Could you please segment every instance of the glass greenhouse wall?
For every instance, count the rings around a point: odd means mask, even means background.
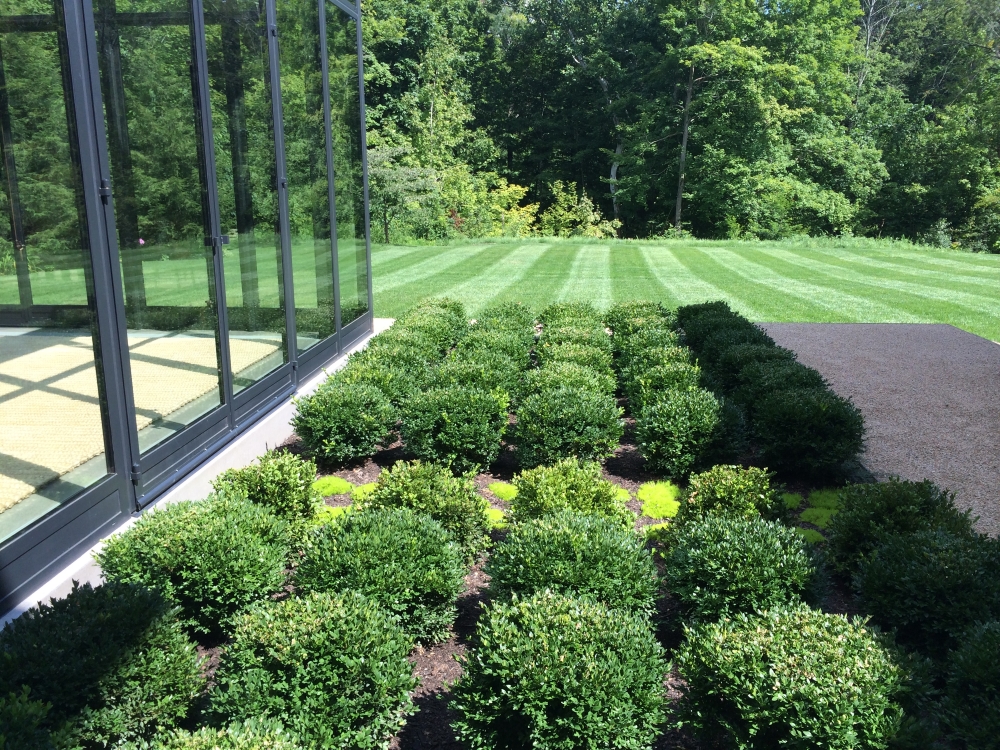
[[[42,576],[149,503],[262,414],[288,398],[298,384],[372,329],[372,319],[359,9],[346,0],[0,0],[0,201],[5,219],[0,219],[0,612],[16,604]]]

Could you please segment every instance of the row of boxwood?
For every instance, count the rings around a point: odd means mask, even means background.
[[[468,480],[454,477],[448,468],[403,463],[384,473],[364,505],[331,524],[314,487],[315,465],[287,453],[269,453],[252,466],[219,475],[213,496],[199,502],[179,502],[143,515],[129,530],[108,540],[98,558],[107,582],[98,588],[80,587],[63,600],[31,610],[0,632],[0,731],[6,747],[92,748],[129,745],[160,748],[382,748],[414,710],[410,694],[416,683],[408,657],[415,642],[434,643],[448,635],[469,563],[482,549],[489,525],[485,503]],[[209,681],[197,646],[222,646],[217,668]]]
[[[705,384],[717,394],[739,408],[745,421],[750,442],[764,464],[782,473],[815,482],[821,482],[841,474],[846,462],[856,459],[863,447],[864,425],[862,414],[851,402],[832,391],[818,372],[798,362],[793,352],[777,346],[762,329],[731,310],[723,301],[680,307],[677,312],[677,325],[686,343],[697,355]]]

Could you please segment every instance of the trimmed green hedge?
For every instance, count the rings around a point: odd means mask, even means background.
[[[611,519],[630,529],[636,518],[627,508],[617,486],[603,478],[600,463],[568,458],[549,466],[522,471],[513,481],[517,491],[510,503],[513,517],[518,522],[538,518],[562,510],[569,510]]]
[[[460,741],[475,750],[531,747],[540,750],[562,750],[566,748],[602,748],[618,750],[651,747],[666,717],[664,680],[669,665],[646,617],[546,591],[528,598],[490,604],[479,620],[474,648],[463,659],[464,672],[452,689],[452,707],[459,716],[452,724]]]
[[[704,389],[682,390],[671,389],[660,394],[656,400],[646,406],[636,418],[636,436],[641,452],[652,471],[672,479],[683,478],[701,463],[711,446],[720,422],[721,405],[712,393]]]
[[[430,463],[399,461],[389,469],[383,469],[371,492],[367,494],[362,502],[363,507],[390,509],[395,508],[407,508],[435,519],[462,549],[467,562],[472,562],[489,541],[490,522],[487,515],[488,503],[477,493],[474,483],[467,477],[455,477],[448,468]]]
[[[561,387],[535,393],[526,397],[518,409],[514,437],[517,458],[521,466],[529,467],[552,463],[566,457],[575,456],[585,459],[598,459],[613,455],[623,434],[623,413],[613,396],[579,388]]]
[[[457,614],[456,601],[462,589],[465,570],[461,549],[437,521],[405,508],[377,509],[347,514],[337,521],[318,529],[309,541],[303,558],[296,572],[295,582],[304,591],[339,592],[356,591],[369,597],[390,613],[410,637],[423,642],[436,642],[445,639]]]
[[[286,451],[268,451],[255,463],[241,469],[230,469],[219,475],[212,483],[213,489],[218,493],[229,491],[246,495],[251,501],[267,507],[276,515],[290,522],[309,520],[323,504],[322,498],[313,486],[316,476],[316,465]]]
[[[313,394],[296,400],[296,413],[292,420],[292,426],[309,454],[326,463],[341,464],[368,458],[389,441],[397,420],[396,410],[387,396],[374,385],[362,383],[341,383],[335,380],[324,384]]]
[[[563,594],[591,598],[611,608],[652,613],[659,588],[658,574],[650,551],[645,548],[641,537],[615,520],[564,510],[538,518],[516,523],[490,556],[486,571],[491,576],[490,590],[503,598],[515,593],[523,598],[547,589]]]
[[[709,514],[715,514],[754,518],[760,514],[774,515],[781,500],[777,491],[772,485],[773,474],[764,469],[731,465],[716,465],[709,470],[690,476],[688,497],[682,501],[677,517],[678,522],[701,518]]]
[[[808,543],[793,529],[761,519],[713,515],[680,526],[670,548],[665,554],[666,582],[670,591],[681,603],[687,615],[696,620],[713,620],[740,612],[750,613],[799,603],[813,581],[816,572],[808,551]]]
[[[296,738],[282,728],[280,722],[272,721],[249,720],[245,722],[235,722],[224,728],[204,727],[192,732],[179,730],[156,738],[149,746],[149,750],[302,750]]]
[[[290,545],[288,524],[262,506],[236,495],[216,494],[203,501],[174,503],[146,513],[129,529],[108,539],[96,558],[107,580],[128,583],[136,583],[159,589],[167,597],[181,605],[183,622],[199,633],[217,633],[228,630],[234,618],[251,603],[268,597],[284,585]]]
[[[185,719],[196,697],[204,688],[200,659],[176,617],[176,608],[154,590],[135,585],[111,583],[96,587],[75,585],[66,598],[35,606],[0,630],[0,695],[7,699],[0,713],[9,749],[44,747],[49,730],[58,734],[67,747],[100,748],[146,739],[158,732],[171,729]],[[19,738],[38,741],[42,744],[18,744]]]
[[[675,665],[685,684],[680,709],[680,725],[708,739],[724,736],[728,746],[742,750],[772,750],[779,747],[816,750],[853,750],[857,748],[885,748],[897,730],[902,711],[894,700],[902,682],[901,672],[879,640],[865,628],[862,621],[823,613],[800,606],[755,615],[743,614],[688,630],[685,641],[675,654]]]
[[[993,621],[972,627],[955,651],[949,655],[946,670],[946,683],[941,709],[941,718],[951,735],[971,749],[996,747],[1000,733],[1000,622]]]
[[[211,695],[211,712],[224,721],[277,720],[306,748],[388,748],[390,736],[398,731],[414,708],[409,693],[417,686],[408,657],[413,644],[387,612],[374,601],[352,591],[336,596],[320,593],[256,605],[240,619],[232,640],[222,655]]]
[[[613,396],[617,388],[617,381],[611,371],[597,370],[571,362],[563,361],[554,361],[527,372],[524,382],[524,393],[538,393],[565,387],[592,391],[598,393]]]

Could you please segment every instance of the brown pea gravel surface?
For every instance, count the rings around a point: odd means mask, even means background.
[[[1000,345],[945,324],[913,324],[763,323],[763,327],[778,345],[794,350],[801,362],[820,371],[838,394],[850,398],[865,416],[867,430],[866,449],[861,461],[878,481],[894,476],[917,481],[928,479],[955,493],[957,506],[971,509],[981,531],[1000,536],[1000,363]]]

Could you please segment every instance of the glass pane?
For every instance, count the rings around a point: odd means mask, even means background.
[[[239,392],[286,362],[284,299],[278,212],[276,163],[269,70],[266,17],[263,2],[256,0],[205,0],[205,13],[216,167],[222,228],[230,243],[223,247],[226,298],[234,392]]]
[[[205,240],[211,235],[204,165],[201,115],[194,92],[198,89],[192,44],[192,17],[186,3],[172,0],[97,0],[95,9],[102,94],[104,102],[128,330],[128,343],[140,449],[144,452],[222,403],[222,390],[213,255]]]
[[[361,147],[361,123],[356,21],[328,2],[326,12],[334,165],[337,256],[340,292],[341,324],[346,325],[364,314],[368,308],[368,277],[363,194],[363,167]]]
[[[281,87],[287,172],[298,352],[302,352],[335,332],[333,270],[323,93],[318,5],[314,0],[289,0],[278,3]]]
[[[77,151],[61,3],[26,0],[0,0],[0,166],[2,211],[7,220],[0,220],[0,542],[14,534],[109,473],[106,445],[106,400],[98,347],[91,258]]]

